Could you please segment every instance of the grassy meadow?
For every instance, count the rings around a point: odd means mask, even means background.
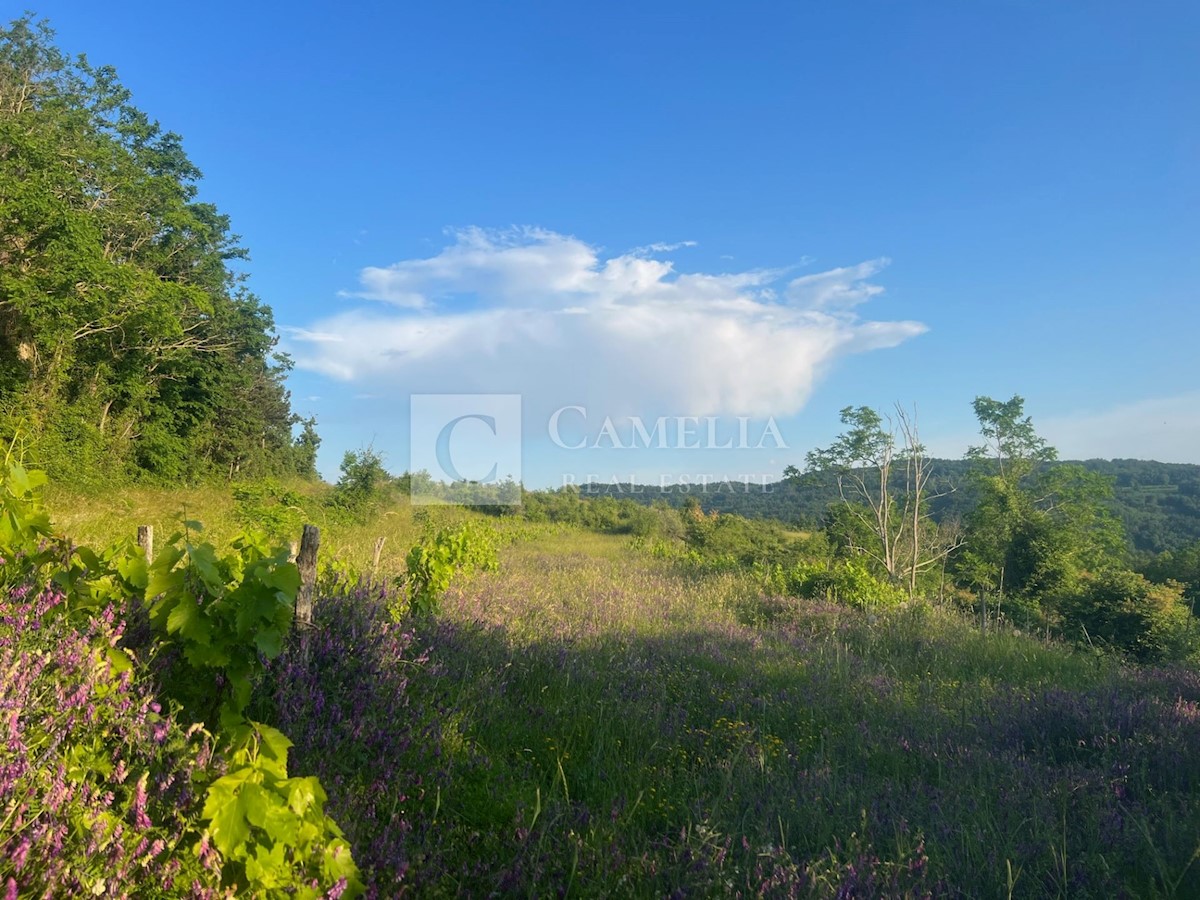
[[[260,686],[254,711],[290,736],[294,771],[319,775],[373,896],[782,897],[1200,897],[1200,673],[1184,668],[1139,668],[1002,629],[985,634],[955,611],[919,604],[876,614],[825,603],[767,596],[750,573],[717,572],[653,557],[628,538],[443,509],[413,510],[402,504],[363,524],[327,526],[322,550],[365,572],[376,536],[388,537],[378,577],[358,582],[327,575],[316,608],[317,630],[293,640]],[[433,619],[392,621],[386,611],[404,552],[431,523],[474,517],[496,529],[501,544],[499,569],[457,578]],[[235,505],[216,490],[160,494],[146,489],[117,502],[57,493],[48,498],[56,520],[68,533],[96,542],[123,537],[139,521],[154,523],[164,536],[182,506],[220,539],[238,528]]]
[[[877,618],[838,607],[763,598],[749,581],[729,576],[696,579],[633,555],[617,539],[565,537],[512,548],[500,570],[455,589],[430,643],[456,712],[431,883],[448,893],[473,893],[506,883],[537,894],[551,888],[584,894],[830,896],[1043,896],[1192,894],[1200,884],[1188,866],[1200,842],[1200,821],[1188,802],[1200,785],[1200,678],[1189,672],[1137,672],[1012,634],[979,635],[954,614],[917,606]],[[476,873],[455,874],[457,862],[480,855],[494,862]]]

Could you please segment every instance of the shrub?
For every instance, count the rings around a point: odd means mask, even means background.
[[[393,480],[384,467],[382,457],[370,447],[357,451],[347,451],[340,466],[341,475],[330,498],[331,506],[355,518],[363,518],[381,501],[384,491]]]
[[[860,609],[875,609],[893,607],[905,601],[907,596],[903,589],[873,575],[864,564],[855,559],[831,564],[817,563],[799,563],[786,573],[785,581],[788,593],[801,597],[842,603]]]
[[[457,571],[494,570],[498,564],[496,535],[491,530],[469,523],[453,527],[445,527],[412,548],[406,559],[407,572],[398,582],[404,589],[408,611],[421,616],[435,613],[439,603]],[[392,606],[396,619],[404,611],[401,607]]]
[[[1078,640],[1108,645],[1143,661],[1184,660],[1200,652],[1200,630],[1183,596],[1182,587],[1176,583],[1154,584],[1138,573],[1127,571],[1111,571],[1086,579],[1078,592],[1066,598],[1060,606],[1063,619],[1061,627],[1066,635]]]
[[[327,797],[318,777],[289,777],[287,759],[291,743],[279,730],[249,721],[232,732],[227,772],[208,787],[203,814],[207,827],[201,847],[210,840],[225,860],[225,883],[243,884],[253,896],[278,895],[315,899],[324,896],[356,896],[362,889],[356,866],[341,830],[323,811]],[[320,884],[334,886],[327,892],[320,891]]]
[[[300,573],[289,560],[287,548],[269,549],[262,535],[244,534],[235,541],[232,552],[220,558],[211,544],[191,542],[191,530],[199,526],[189,522],[189,532],[173,535],[151,566],[145,587],[151,624],[164,645],[176,651],[166,672],[166,688],[195,716],[216,724],[237,724],[249,700],[254,679],[261,674],[263,662],[278,655],[292,620]]]
[[[284,488],[276,481],[268,479],[260,482],[240,485],[234,488],[235,514],[244,527],[261,530],[274,539],[285,539],[299,533],[307,516],[303,508],[304,499],[294,491]]]
[[[279,655],[292,622],[299,575],[285,548],[269,550],[262,536],[244,535],[235,542],[231,553],[219,558],[211,544],[194,544],[177,534],[150,568],[146,596],[155,598],[149,608],[151,625],[176,652],[166,684],[191,713],[219,723],[228,771],[208,788],[202,819],[207,825],[204,836],[226,861],[225,883],[238,882],[256,896],[268,893],[308,898],[322,897],[319,885],[330,885],[333,896],[355,896],[363,890],[349,847],[336,823],[324,813],[325,793],[317,777],[289,777],[286,752],[291,743],[279,730],[244,718],[254,682],[261,679],[267,663]]]

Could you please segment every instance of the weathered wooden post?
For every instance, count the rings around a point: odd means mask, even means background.
[[[153,562],[153,525],[146,524],[137,526],[137,541],[138,545],[144,552],[147,563]]]
[[[311,625],[313,600],[315,590],[317,569],[317,558],[320,540],[319,528],[314,525],[304,524],[299,551],[296,557],[296,564],[299,570],[301,582],[296,600],[296,619],[303,626]]]
[[[374,547],[371,572],[373,577],[377,574],[381,555],[384,545],[386,541],[386,537],[382,536],[376,539]]]
[[[125,600],[123,615],[125,620],[124,643],[126,647],[137,652],[149,647],[152,640],[152,632],[150,627],[148,610],[149,602],[154,598],[131,595]],[[137,526],[137,545],[142,549],[148,567],[153,560],[153,525],[146,524]]]

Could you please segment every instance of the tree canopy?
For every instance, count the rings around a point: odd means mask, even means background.
[[[311,469],[311,436],[297,449],[291,432],[296,420],[283,380],[291,362],[277,351],[272,310],[246,289],[245,276],[232,265],[248,256],[223,213],[197,197],[200,172],[184,152],[181,139],[135,107],[113,69],[61,53],[46,23],[25,16],[0,31],[0,438],[20,440],[53,474],[80,479],[91,473],[192,480],[219,473],[227,477]]]

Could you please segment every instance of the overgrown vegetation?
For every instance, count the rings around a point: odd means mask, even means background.
[[[179,136],[163,128],[135,106],[113,70],[60,52],[47,25],[25,16],[0,31],[0,435],[6,445],[16,438],[55,478],[109,484],[122,477],[194,482],[213,476],[315,475],[316,434],[312,420],[299,423],[282,382],[291,362],[276,352],[272,311],[246,289],[236,263],[247,258],[225,215],[198,197],[199,171],[186,156]]]
[[[315,778],[288,777],[286,737],[273,728],[244,718],[253,687],[268,661],[278,656],[291,621],[299,575],[285,550],[267,551],[260,538],[244,535],[226,557],[179,534],[153,563],[127,541],[102,552],[74,546],[53,530],[39,494],[46,477],[11,460],[0,476],[0,563],[5,591],[0,627],[9,739],[0,753],[0,846],[5,851],[0,874],[9,896],[35,892],[101,895],[136,890],[173,896],[213,896],[220,893],[314,897],[355,892],[361,887],[349,849],[335,823],[323,813],[325,795]],[[166,715],[154,694],[171,702]],[[148,793],[151,777],[157,794],[151,805]]]
[[[388,816],[387,872],[379,893],[632,895],[862,897],[987,896],[1191,896],[1198,888],[1195,798],[1200,779],[1189,745],[1198,738],[1200,687],[1194,670],[1129,668],[1114,658],[1039,641],[998,626],[985,633],[952,610],[919,605],[858,611],[830,602],[765,597],[753,572],[666,567],[619,537],[568,533],[511,546],[499,570],[449,590],[440,612],[410,638],[429,648],[421,665],[392,667],[387,684],[403,678],[402,710],[372,707],[358,677],[364,654],[328,650],[320,708],[367,708],[360,725],[373,740],[394,741],[391,753],[372,749],[361,767],[318,753],[362,790],[358,815]],[[383,610],[388,599],[361,592],[330,611],[331,621],[354,610]]]
[[[660,501],[649,509],[630,497],[579,495],[572,491],[552,491],[526,507],[539,519],[549,511],[580,525],[595,523],[597,517],[576,511],[590,504],[644,524],[641,542],[655,555],[705,571],[753,571],[765,591],[835,601],[870,609],[931,598],[951,603],[974,615],[980,627],[1013,626],[1093,647],[1104,647],[1144,661],[1200,660],[1200,623],[1193,614],[1198,576],[1192,551],[1161,555],[1142,567],[1155,584],[1136,574],[1119,521],[1106,505],[1112,494],[1111,482],[1078,464],[1055,464],[1056,452],[1037,433],[1020,397],[1002,401],[980,396],[974,404],[984,443],[970,451],[964,490],[974,500],[961,519],[934,520],[929,511],[946,488],[933,486],[913,419],[900,408],[891,421],[866,407],[841,411],[846,430],[831,447],[809,453],[807,474],[790,467],[788,477],[798,482],[831,474],[839,490],[831,497],[819,533],[790,531],[777,523],[703,509],[707,494],[689,494],[679,510]]]
[[[421,616],[408,616],[413,584],[424,584],[419,566],[407,577],[352,580],[327,569],[311,633],[291,633],[259,675],[247,712],[294,741],[286,763],[325,788],[304,815],[333,816],[341,826],[369,895],[514,893],[790,896],[895,896],[1024,894],[1058,896],[1191,896],[1197,886],[1194,804],[1200,781],[1190,758],[1200,696],[1194,668],[1139,669],[1092,648],[1140,635],[1129,660],[1175,655],[1171,630],[1151,626],[1138,611],[1178,608],[1175,595],[1129,574],[1081,575],[1078,607],[1062,612],[1088,624],[1078,650],[1015,633],[1007,617],[992,616],[984,632],[972,607],[960,614],[950,590],[943,605],[915,602],[846,544],[764,522],[706,513],[695,505],[687,511],[659,509],[650,535],[606,534],[620,518],[598,517],[596,530],[432,507],[416,515],[414,541],[461,562],[473,538],[504,563],[467,579],[429,579],[443,592]],[[204,814],[216,772],[195,789],[181,866],[198,866],[196,834],[224,810],[242,850],[207,843],[214,888],[250,877],[249,860],[274,848],[270,835],[256,828],[285,779],[259,737],[239,758],[219,749],[213,758],[266,792],[223,793]],[[322,852],[304,853],[320,882]],[[208,677],[185,659],[190,679]],[[550,503],[588,504],[570,495]]]
[[[325,808],[328,797],[319,778],[289,773],[289,737],[271,725],[247,717],[257,688],[264,718],[289,721],[291,688],[272,680],[272,666],[288,644],[305,666],[320,661],[309,649],[321,639],[292,627],[299,575],[286,547],[272,548],[261,532],[245,531],[223,555],[211,544],[199,542],[200,523],[188,520],[151,562],[126,539],[101,552],[72,544],[54,529],[40,497],[47,477],[12,460],[11,454],[0,481],[0,667],[6,674],[1,697],[9,737],[0,752],[0,881],[9,896],[38,893],[320,897],[355,896],[364,889],[349,844]],[[480,523],[441,527],[412,549],[402,604],[391,604],[392,618],[431,615],[458,571],[495,570],[497,536]],[[359,635],[373,646],[390,646],[388,625],[372,622],[379,634]],[[362,648],[339,647],[351,656]],[[345,591],[326,584],[334,597]]]

